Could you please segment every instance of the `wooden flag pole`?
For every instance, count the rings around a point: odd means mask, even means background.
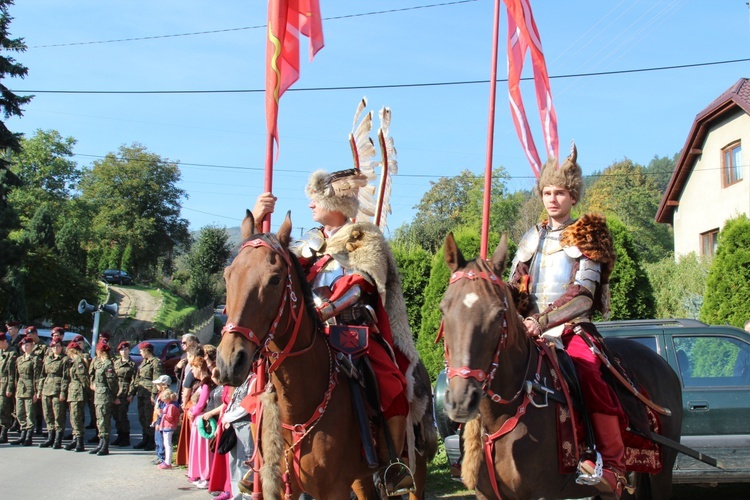
[[[273,134],[268,133],[268,140],[266,154],[265,168],[264,193],[272,193],[273,175],[273,161],[274,139]],[[269,213],[264,218],[262,222],[262,232],[267,233],[271,231],[271,214]]]
[[[495,104],[497,80],[497,69],[498,51],[500,8],[501,0],[495,0],[492,56],[490,82],[489,112],[488,125],[484,191],[481,237],[480,258],[487,259],[491,201],[492,185],[492,166],[495,112]]]

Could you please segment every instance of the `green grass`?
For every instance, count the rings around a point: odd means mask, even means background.
[[[426,484],[426,494],[428,497],[457,499],[462,498],[475,498],[471,491],[465,488],[463,484],[450,478],[450,470],[444,446],[440,440],[437,454],[428,465],[428,474]]]
[[[154,327],[159,330],[166,330],[172,328],[173,325],[180,324],[186,317],[195,312],[197,308],[187,302],[182,298],[167,291],[162,289],[152,289],[142,288],[153,295],[162,298],[162,305],[154,320]]]

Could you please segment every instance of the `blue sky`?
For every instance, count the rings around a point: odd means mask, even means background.
[[[16,58],[30,69],[26,80],[4,80],[13,91],[37,90],[22,119],[8,119],[10,129],[32,135],[36,129],[53,129],[77,140],[75,161],[84,166],[125,144],[142,143],[153,153],[181,163],[181,187],[189,193],[182,214],[196,230],[208,224],[236,226],[262,189],[265,148],[264,96],[262,92],[181,94],[59,94],[38,92],[45,90],[263,90],[264,84],[266,1],[131,0],[127,1],[19,0],[12,8],[11,36],[24,37],[29,49]],[[303,190],[309,173],[316,169],[338,170],[352,165],[347,139],[357,101],[366,95],[373,110],[390,105],[393,115],[391,130],[398,153],[400,175],[394,182],[390,230],[413,218],[414,207],[433,182],[466,169],[483,174],[487,134],[489,84],[309,91],[301,89],[489,80],[494,1],[482,0],[447,3],[451,0],[393,0],[369,1],[320,0],[326,45],[310,64],[304,39],[301,79],[282,97],[279,120],[281,147],[274,179],[274,192],[279,198],[272,226],[276,228],[290,209],[296,230],[313,226]],[[745,0],[669,0],[577,1],[531,0],[551,76],[638,69],[750,58],[750,18]],[[562,154],[575,139],[584,173],[592,173],[626,157],[645,165],[656,155],[670,157],[682,148],[695,115],[740,78],[750,76],[749,62],[672,70],[552,79],[552,94],[558,118]],[[508,110],[507,83],[498,82],[493,164],[510,172],[510,189],[528,189],[532,184],[530,168],[517,139]],[[532,83],[521,84],[538,148],[542,149]],[[506,13],[502,11],[498,78],[505,78]],[[190,36],[163,36],[214,31]]]

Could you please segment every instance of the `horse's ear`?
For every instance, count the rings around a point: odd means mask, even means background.
[[[507,238],[507,233],[503,233],[499,243],[491,258],[491,264],[496,275],[501,275],[505,271],[508,247]]]
[[[446,237],[444,249],[445,255],[445,261],[449,269],[453,272],[460,268],[465,266],[466,262],[460,250],[457,246],[452,233],[450,231]]]
[[[243,241],[246,240],[255,233],[255,223],[254,218],[252,212],[248,209],[246,209],[246,215],[241,225],[241,236]]]
[[[284,220],[278,232],[277,233],[277,237],[284,248],[288,247],[292,228],[291,215],[291,211],[288,211]]]

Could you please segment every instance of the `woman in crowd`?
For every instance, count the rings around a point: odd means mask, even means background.
[[[113,412],[117,433],[117,438],[111,443],[113,446],[126,447],[130,447],[130,424],[128,416],[129,406],[136,394],[136,381],[138,372],[138,368],[130,356],[130,344],[126,341],[122,341],[118,346],[119,357],[114,360],[114,366],[118,379],[119,392],[117,396],[119,403],[114,405]]]
[[[66,420],[66,401],[69,378],[70,359],[63,354],[63,347],[61,337],[55,337],[50,344],[50,354],[45,357],[43,363],[43,378],[41,386],[42,405],[44,417],[48,432],[48,439],[39,445],[40,448],[48,448],[61,449]]]
[[[198,339],[195,335],[189,333],[182,336],[181,341],[182,347],[185,352],[183,357],[175,368],[175,373],[179,382],[178,389],[180,393],[179,401],[181,402],[183,412],[182,423],[178,440],[177,453],[174,465],[178,466],[183,465],[187,465],[188,460],[190,433],[190,422],[187,414],[192,404],[191,398],[194,386],[200,386],[196,382],[189,364],[193,357],[200,351],[202,357],[203,352]]]
[[[16,360],[16,417],[20,424],[21,435],[18,439],[11,441],[11,445],[18,445],[31,446],[36,418],[36,411],[35,404],[38,400],[41,391],[42,369],[42,358],[33,354],[35,345],[33,339],[27,335],[19,342],[23,354]]]
[[[233,387],[220,385],[213,375],[213,363],[207,362],[212,381],[215,386],[212,391],[206,411],[203,416],[204,419],[215,417],[217,430],[214,444],[210,450],[213,454],[210,471],[208,488],[210,493],[219,493],[214,500],[226,500],[231,497],[231,488],[228,457],[227,453],[223,455],[217,452],[218,447],[223,431],[222,419],[226,407],[233,391]],[[208,361],[213,354],[215,360],[216,349],[211,346],[205,346],[204,349],[207,354]]]
[[[91,388],[94,393],[94,402],[97,419],[97,426],[99,437],[99,445],[88,453],[100,456],[109,455],[109,437],[111,428],[112,408],[118,401],[117,397],[119,390],[118,381],[110,355],[110,347],[108,343],[101,341],[96,345],[96,360],[93,371],[93,377],[91,381]]]
[[[206,411],[214,385],[210,377],[207,364],[203,356],[194,356],[190,364],[195,379],[200,381],[200,386],[193,396],[194,404],[187,412],[191,424],[190,447],[188,457],[188,478],[200,489],[207,489],[213,452],[209,448],[209,440],[201,436],[199,426],[203,425],[203,416]]]
[[[65,446],[65,450],[74,450],[80,452],[84,451],[84,425],[85,421],[84,410],[86,403],[86,391],[90,386],[90,381],[88,373],[88,367],[81,353],[81,346],[75,341],[69,343],[65,353],[70,358],[67,393],[66,398],[69,405],[71,426],[73,430],[73,440]]]

